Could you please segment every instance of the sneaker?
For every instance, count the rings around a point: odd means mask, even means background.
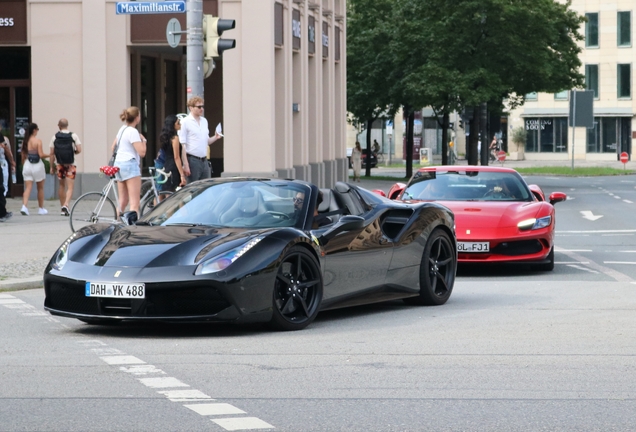
[[[67,206],[62,206],[61,209],[60,215],[65,216],[69,216],[70,214],[69,210]]]
[[[0,222],[4,222],[8,220],[12,217],[12,212],[7,212],[4,217],[0,218]]]
[[[29,214],[28,208],[24,205],[23,205],[20,211],[22,215],[24,215],[28,216]]]
[[[44,215],[48,214],[48,211],[44,208],[39,208],[38,213],[40,215]]]

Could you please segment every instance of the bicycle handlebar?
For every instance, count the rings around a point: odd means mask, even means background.
[[[159,168],[151,167],[149,169],[150,174],[154,177],[155,182],[158,184],[162,184],[166,183],[168,179],[171,175],[172,173]]]

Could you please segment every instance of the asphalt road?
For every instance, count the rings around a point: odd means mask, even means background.
[[[42,311],[43,293],[38,289],[0,294],[0,431],[157,431],[239,430],[330,431],[630,431],[636,429],[635,359],[636,255],[634,211],[636,204],[636,176],[609,178],[527,178],[546,190],[567,192],[569,201],[557,204],[556,266],[554,272],[536,273],[528,267],[461,267],[452,297],[445,306],[426,308],[393,302],[322,313],[306,331],[274,334],[259,326],[179,325],[125,325],[110,327],[89,326],[78,321],[50,316]],[[384,183],[367,187],[389,187]]]

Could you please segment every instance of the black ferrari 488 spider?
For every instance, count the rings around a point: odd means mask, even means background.
[[[455,280],[457,253],[453,213],[445,207],[431,202],[411,204],[391,201],[354,185],[338,182],[333,189],[318,189],[315,185],[297,180],[230,178],[199,181],[184,187],[136,222],[125,213],[122,223],[89,225],[75,232],[54,254],[45,271],[45,309],[55,315],[77,318],[90,324],[107,324],[123,320],[267,322],[277,329],[298,331],[311,323],[319,311],[395,299],[423,305],[442,305],[449,299]]]

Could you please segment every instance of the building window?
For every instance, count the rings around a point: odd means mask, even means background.
[[[598,13],[587,13],[586,16],[587,20],[585,28],[585,39],[586,47],[598,47],[599,45],[598,17]]]
[[[567,152],[567,139],[568,135],[567,117],[549,117],[547,118],[528,118],[524,119],[525,129],[527,133],[525,150],[528,152],[537,152],[558,153]]]
[[[622,12],[618,12],[617,19],[617,42],[618,46],[631,46],[631,12],[627,11]]]
[[[565,90],[554,94],[554,99],[557,100],[568,100],[569,92],[568,90]]]
[[[525,100],[530,101],[536,101],[538,98],[538,94],[537,92],[533,92],[531,93],[527,93],[525,96]]]
[[[586,90],[590,90],[594,91],[594,99],[599,99],[599,84],[598,69],[598,65],[585,65],[585,79],[586,83],[585,84]]]
[[[629,151],[629,146],[631,139],[631,118],[627,117],[594,117],[594,127],[587,130],[587,153],[618,153],[622,151]]]
[[[617,98],[631,98],[631,64],[617,64]]]

